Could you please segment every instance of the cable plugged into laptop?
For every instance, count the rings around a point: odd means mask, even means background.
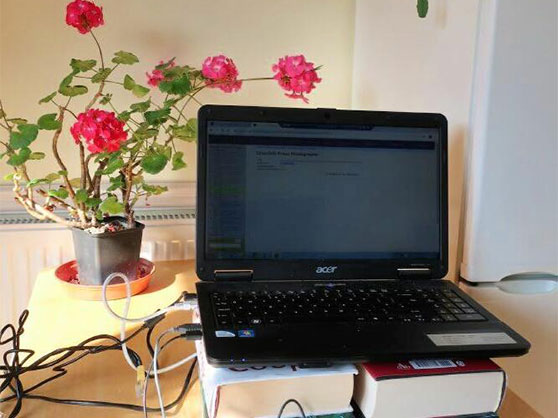
[[[183,337],[188,340],[200,340],[203,336],[201,324],[197,323],[187,323],[174,328],[173,330],[178,333],[182,334]]]

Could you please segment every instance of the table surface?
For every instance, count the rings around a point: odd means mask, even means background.
[[[60,347],[76,344],[94,335],[101,334],[119,335],[120,323],[107,314],[101,302],[76,300],[67,298],[63,287],[56,283],[52,268],[39,273],[29,304],[29,316],[21,342],[23,348],[33,348],[36,358]],[[136,373],[126,363],[120,350],[115,350],[88,356],[67,367],[68,374],[36,390],[36,394],[58,398],[108,401],[130,403],[141,405],[141,398],[137,398],[135,392]],[[193,261],[156,262],[156,271],[152,282],[146,291],[132,298],[129,317],[143,316],[171,303],[185,290],[194,292],[196,278]],[[100,417],[138,417],[142,413],[120,409],[63,405],[32,399],[25,399],[20,417],[54,417],[77,416]],[[203,416],[199,385],[197,381],[190,387],[184,400],[166,414],[170,416],[192,418]],[[500,411],[501,418],[540,418],[538,414],[509,389]],[[188,364],[162,375],[160,379],[166,403],[173,401],[180,391],[189,366]],[[192,342],[179,339],[160,355],[162,365],[169,364],[194,352],[195,348]],[[154,336],[174,325],[190,322],[191,314],[183,312],[171,312],[155,327]],[[130,347],[141,356],[145,364],[149,363],[149,357],[145,342],[145,331],[128,343]],[[33,373],[23,379],[24,387],[28,386],[53,373],[47,370]],[[148,406],[158,407],[154,385],[151,381],[148,394]],[[116,312],[123,312],[124,300],[111,301],[111,305]],[[8,413],[14,405],[12,401],[0,405],[0,412]],[[138,325],[127,324],[127,334],[136,329]]]

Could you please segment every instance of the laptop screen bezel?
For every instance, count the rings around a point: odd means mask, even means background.
[[[448,270],[448,186],[447,163],[447,119],[440,113],[419,113],[318,109],[204,105],[199,109],[198,116],[197,202],[196,219],[196,273],[201,280],[211,281],[215,280],[215,271],[252,271],[252,280],[325,280],[329,281],[359,279],[396,279],[400,277],[400,269],[430,269],[428,278],[439,279],[444,277]],[[438,259],[383,259],[379,260],[345,259],[340,260],[328,259],[286,260],[263,259],[209,259],[206,255],[206,242],[207,160],[208,144],[207,125],[209,121],[254,122],[307,123],[341,125],[371,125],[401,127],[414,127],[435,128],[439,130],[440,204],[440,255]],[[319,269],[317,268],[336,266],[332,273],[322,273],[333,269]]]

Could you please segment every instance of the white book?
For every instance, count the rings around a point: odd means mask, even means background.
[[[334,366],[327,368],[302,368],[288,365],[280,366],[217,368],[208,364],[202,344],[199,340],[196,344],[198,356],[200,378],[208,418],[276,418],[280,408],[286,400],[293,398],[299,401],[307,415],[322,415],[352,412],[350,404],[354,386],[354,376],[358,370],[351,364]],[[282,417],[300,417],[300,412],[296,405],[291,403],[285,409]]]
[[[493,413],[497,411],[502,401],[505,392],[506,378],[504,371],[490,360],[485,359],[447,360],[421,360],[387,363],[367,363],[358,366],[359,373],[355,380],[355,388],[354,399],[365,418],[420,418]]]

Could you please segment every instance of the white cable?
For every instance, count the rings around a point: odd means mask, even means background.
[[[142,403],[144,415],[145,418],[147,417],[147,393],[148,389],[149,379],[147,379],[144,384],[142,398]],[[179,362],[180,364],[181,365],[197,357],[197,353],[194,353],[182,360],[172,365],[178,367]],[[147,371],[148,374],[151,374],[152,369],[153,370],[155,358],[155,353],[154,357]],[[171,366],[168,366],[167,368],[158,370],[157,376],[163,373],[161,372]],[[162,350],[156,352],[158,356]],[[172,330],[167,331],[173,331]]]
[[[103,284],[102,291],[102,300],[107,312],[117,319],[121,320],[120,335],[121,342],[125,340],[126,322],[143,322],[174,310],[185,310],[192,309],[194,305],[190,303],[180,303],[163,309],[141,318],[127,318],[128,313],[131,301],[131,291],[130,282],[128,278],[125,274],[118,272],[108,275]],[[123,313],[123,316],[119,315],[109,306],[106,294],[108,285],[117,277],[118,277],[124,280],[126,287],[126,301]],[[171,365],[159,370],[158,373],[161,374],[173,370],[189,361],[189,356]],[[131,359],[127,348],[126,343],[121,343],[122,351],[127,363],[132,369],[137,370],[137,368]],[[149,375],[154,375],[150,371]]]

